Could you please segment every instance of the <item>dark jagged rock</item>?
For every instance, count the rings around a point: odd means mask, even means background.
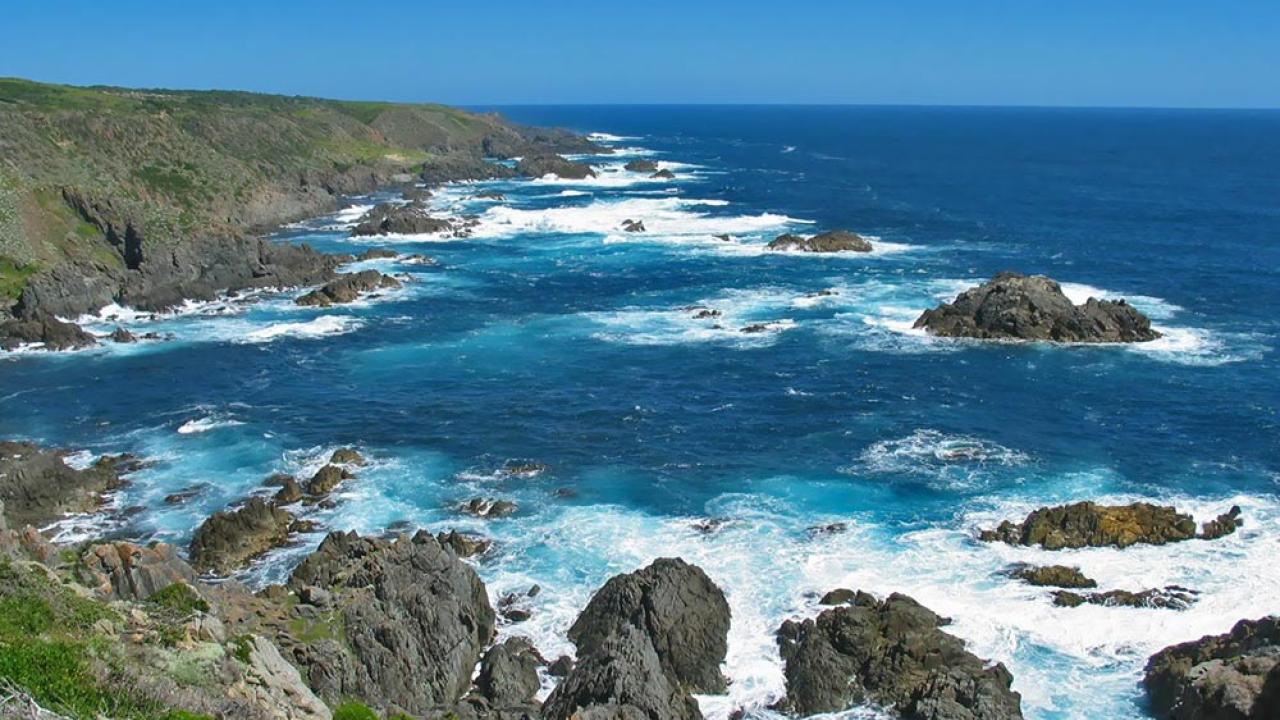
[[[1176,586],[1134,592],[1121,590],[1112,590],[1107,592],[1082,594],[1064,590],[1053,592],[1054,604],[1063,607],[1078,607],[1084,604],[1089,604],[1112,607],[1150,608],[1184,610],[1189,608],[1197,600],[1195,591]]]
[[[1196,535],[1196,525],[1192,516],[1179,513],[1175,508],[1140,502],[1122,506],[1098,505],[1092,502],[1081,502],[1069,505],[1041,508],[1033,512],[1020,524],[1004,521],[996,529],[980,531],[980,539],[989,542],[997,541],[1015,545],[1039,546],[1049,550],[1068,548],[1111,546],[1123,548],[1137,543],[1162,544],[1193,539]]]
[[[550,676],[555,677],[562,678],[568,675],[572,670],[575,664],[573,658],[566,655],[562,655],[550,664],[547,671]]]
[[[122,344],[129,344],[137,342],[138,338],[134,334],[122,327],[116,327],[108,337],[111,341]]]
[[[509,460],[503,464],[500,473],[506,477],[528,479],[546,473],[550,468],[547,464],[534,461],[522,460]]]
[[[341,640],[322,640],[294,653],[306,668],[313,691],[332,702],[350,696],[381,708],[397,708],[414,715],[425,715],[435,708],[452,706],[467,691],[482,649],[493,638],[495,618],[484,585],[474,571],[429,534],[423,531],[393,540],[359,536],[355,533],[332,533],[294,570],[287,586],[296,591],[311,585],[330,591],[340,622]]]
[[[340,448],[332,453],[329,462],[336,465],[352,465],[361,466],[366,463],[365,458],[358,452],[352,448]]]
[[[551,694],[543,706],[542,717],[547,720],[634,718],[642,720],[695,720],[702,717],[695,700],[668,675],[653,645],[640,629],[629,624],[623,626],[581,656],[579,662]]]
[[[641,570],[613,577],[598,591],[568,631],[568,637],[576,644],[580,655],[592,654],[625,627],[637,627],[652,645],[663,668],[676,683],[693,692],[719,693],[724,691],[727,682],[719,670],[727,652],[730,609],[723,593],[700,568],[677,558],[660,558]]]
[[[652,179],[657,179],[670,180],[675,179],[675,174],[667,169],[661,169],[649,176]]]
[[[323,286],[296,299],[296,304],[303,306],[326,307],[335,304],[341,304],[353,302],[363,294],[374,292],[381,289],[392,289],[401,287],[401,283],[394,278],[378,271],[370,269],[355,273],[344,274]]]
[[[273,497],[274,502],[279,505],[286,505],[298,502],[304,498],[304,492],[302,486],[296,479],[289,477]]]
[[[240,508],[220,511],[206,519],[195,531],[190,548],[190,559],[197,572],[211,572],[222,575],[235,571],[253,559],[288,542],[293,515],[259,497],[252,497]]]
[[[837,588],[826,593],[819,599],[819,604],[829,606],[841,605],[849,602],[857,597],[857,593],[851,589],[843,588]]]
[[[1234,533],[1244,522],[1240,519],[1241,509],[1237,506],[1233,506],[1229,511],[1220,515],[1208,522],[1204,523],[1200,538],[1208,540],[1218,539]]]
[[[589,164],[570,161],[556,154],[539,154],[523,157],[516,166],[516,170],[520,175],[533,178],[540,178],[550,174],[562,179],[584,179],[590,177],[596,177],[596,173]]]
[[[467,558],[483,554],[488,551],[492,544],[490,539],[462,533],[452,530],[447,533],[442,532],[437,534],[436,539],[443,545],[450,548],[459,558]]]
[[[322,496],[327,494],[339,485],[342,481],[354,478],[353,474],[344,468],[334,465],[325,465],[309,480],[306,486],[306,492],[313,496]]]
[[[653,173],[659,170],[656,163],[650,160],[644,159],[637,159],[628,162],[624,165],[624,169],[631,172],[642,172]]]
[[[1038,566],[1019,564],[1009,568],[1008,575],[1034,586],[1066,588],[1071,589],[1084,589],[1097,587],[1096,581],[1084,575],[1079,568],[1060,565]]]
[[[1165,648],[1150,658],[1146,666],[1144,682],[1155,716],[1169,720],[1269,720],[1280,717],[1280,617],[1273,616],[1255,620],[1241,620],[1227,634],[1211,636]]]
[[[385,203],[376,206],[363,216],[352,231],[352,236],[371,236],[393,234],[424,234],[451,233],[456,229],[450,220],[430,216],[424,207],[416,203],[401,204]]]
[[[31,443],[0,441],[0,511],[10,527],[20,528],[24,525],[42,526],[68,513],[87,512],[97,509],[102,503],[103,495],[124,486],[121,474],[135,468],[124,459],[104,456],[82,471],[66,465],[63,453],[45,450]]]
[[[143,600],[177,582],[193,583],[196,576],[191,566],[178,555],[175,547],[166,543],[155,543],[146,547],[126,542],[92,544],[81,554],[76,573],[79,580],[105,598],[124,600]]]
[[[1043,276],[1029,276],[1014,272],[1001,272],[988,282],[959,294],[954,301],[926,311],[917,319],[915,326],[938,336],[989,339],[1011,339],[1087,343],[1110,342],[1144,342],[1159,338],[1161,334],[1151,329],[1149,318],[1122,300],[1114,301],[1091,298],[1082,305],[1074,305],[1055,281]]]
[[[450,182],[474,180],[485,180],[506,179],[516,177],[518,173],[513,169],[501,164],[487,161],[481,157],[455,154],[429,157],[423,164],[419,174],[420,179],[430,185],[437,185]]]
[[[645,232],[646,230],[642,220],[634,220],[628,219],[623,221],[622,228],[625,232]]]
[[[378,259],[398,258],[399,253],[389,248],[371,248],[361,253],[356,259],[360,261],[366,261]]]
[[[481,661],[480,670],[475,683],[477,692],[486,699],[491,707],[501,710],[525,710],[535,717],[539,709],[535,697],[540,687],[537,669],[542,663],[538,652],[526,638],[512,638],[494,646],[485,653]]]
[[[517,504],[507,500],[487,498],[474,498],[462,504],[459,508],[463,513],[486,519],[493,519],[506,517],[515,513],[518,509]]]
[[[97,345],[96,339],[74,323],[65,322],[48,313],[40,313],[31,317],[19,318],[0,323],[0,349],[13,350],[25,344],[39,344],[42,349],[54,351],[76,350]]]
[[[1020,695],[1010,689],[1012,677],[1002,664],[991,665],[965,650],[962,641],[938,629],[947,622],[909,597],[895,594],[882,602],[865,593],[859,593],[851,604],[824,611],[814,619],[785,621],[778,632],[778,643],[785,665],[787,696],[781,706],[800,715],[840,711],[865,701],[892,707],[903,717],[924,720],[1000,720],[1021,718]]]
[[[793,234],[780,235],[768,244],[768,249],[778,251],[797,251],[817,253],[856,252],[868,252],[872,250],[871,243],[858,234],[842,230],[835,230],[818,234],[807,238]]]

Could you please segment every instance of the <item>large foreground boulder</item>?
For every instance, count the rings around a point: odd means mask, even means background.
[[[787,696],[780,706],[799,715],[836,712],[864,703],[892,706],[901,717],[922,720],[1004,720],[1021,718],[1020,695],[1010,689],[1012,677],[1002,664],[992,665],[965,650],[962,641],[938,629],[947,622],[909,597],[897,593],[882,601],[861,592],[848,605],[826,610],[813,619],[785,621],[776,636],[784,660]]]
[[[1082,305],[1075,305],[1063,292],[1058,283],[1044,276],[1031,276],[1006,271],[998,274],[990,281],[960,294],[954,301],[926,311],[917,320],[914,326],[939,336],[987,339],[1011,339],[1087,343],[1145,342],[1159,338],[1160,333],[1152,329],[1149,318],[1123,300],[1113,301],[1090,298]]]
[[[1101,505],[1087,501],[1067,505],[1041,508],[1032,512],[1021,522],[1003,521],[996,529],[980,531],[979,539],[989,542],[1002,542],[1013,545],[1038,546],[1048,550],[1072,548],[1112,546],[1122,548],[1139,543],[1160,545],[1194,538],[1215,539],[1234,531],[1240,525],[1238,508],[1206,524],[1205,532],[1197,536],[1196,524],[1192,516],[1180,513],[1173,507],[1141,502],[1118,506]]]
[[[97,509],[101,504],[103,495],[124,485],[121,474],[136,466],[127,456],[114,457],[104,456],[84,470],[74,469],[65,462],[63,453],[45,450],[31,443],[0,441],[0,514],[9,527],[19,528],[25,525],[42,526],[68,513],[87,512]]]
[[[1280,617],[1273,616],[1254,621],[1244,620],[1237,623],[1228,634],[1206,637],[1166,648],[1150,658],[1146,667],[1144,682],[1155,716],[1172,720],[1269,720],[1280,717]]]
[[[312,689],[331,703],[350,696],[389,711],[425,715],[434,708],[452,707],[471,686],[471,679],[482,651],[494,635],[495,616],[484,585],[474,571],[426,531],[392,540],[362,536],[353,533],[332,533],[295,569],[288,582],[289,589],[317,596],[309,587],[322,588],[334,615],[333,637],[321,639],[295,653],[306,668]],[[500,692],[504,699],[512,697],[505,689]]]
[[[310,292],[296,299],[296,304],[303,306],[326,307],[335,304],[343,304],[353,302],[363,294],[374,292],[383,289],[393,289],[401,287],[401,283],[392,277],[373,269],[342,275],[318,289]]]
[[[795,251],[817,253],[857,252],[870,252],[873,248],[870,242],[858,234],[843,230],[834,230],[807,237],[791,234],[780,235],[768,244],[767,249],[777,251]]]
[[[566,720],[588,718],[603,720],[699,720],[702,716],[695,700],[674,681],[664,669],[653,645],[640,629],[629,625],[621,628],[581,657],[576,666],[544,702],[542,716],[547,720]]]
[[[195,531],[190,547],[190,557],[193,567],[199,572],[210,572],[224,576],[239,569],[253,559],[288,542],[293,516],[262,498],[254,496],[238,508],[220,511],[206,519]]]
[[[726,689],[726,680],[719,670],[727,652],[727,635],[730,623],[730,609],[723,593],[701,569],[678,558],[661,558],[641,570],[613,577],[595,595],[568,631],[568,635],[582,655],[590,655],[626,627],[635,627],[650,641],[663,668],[673,680],[693,693],[720,693]]]
[[[596,173],[588,164],[570,161],[556,154],[537,154],[522,158],[516,166],[516,171],[523,176],[537,178],[552,175],[562,179],[584,179],[590,177],[596,177]]]

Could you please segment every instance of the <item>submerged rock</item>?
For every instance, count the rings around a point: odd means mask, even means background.
[[[692,692],[722,693],[727,682],[719,670],[727,652],[727,637],[730,621],[730,609],[723,593],[700,568],[677,558],[660,558],[641,570],[613,577],[594,596],[568,631],[568,637],[576,644],[580,655],[593,653],[625,627],[636,627],[652,645],[663,669],[673,680]]]
[[[1113,590],[1105,592],[1081,594],[1065,590],[1054,591],[1054,604],[1061,607],[1078,607],[1084,604],[1091,604],[1111,607],[1162,608],[1181,610],[1187,609],[1196,602],[1196,592],[1179,586],[1167,587],[1135,592],[1120,590]]]
[[[127,458],[104,456],[83,471],[67,466],[62,452],[48,451],[32,443],[0,441],[0,512],[9,526],[18,528],[28,524],[40,527],[66,514],[93,511],[102,504],[104,495],[123,486],[122,474],[138,467],[127,462]]]
[[[894,594],[882,602],[865,593],[858,593],[851,604],[824,611],[814,619],[785,621],[776,636],[785,665],[787,695],[780,707],[800,715],[842,711],[855,705],[869,702],[892,707],[901,717],[934,720],[1000,720],[1021,718],[1020,695],[1010,689],[1012,677],[1002,664],[991,665],[965,650],[962,641],[938,629],[947,622],[907,596]]]
[[[429,534],[423,531],[393,540],[359,536],[355,533],[332,533],[295,569],[287,585],[296,592],[311,585],[328,591],[339,620],[333,629],[337,637],[319,640],[294,653],[306,668],[312,689],[331,703],[350,696],[381,708],[397,708],[414,715],[426,715],[434,708],[453,706],[470,687],[472,675],[483,649],[494,636],[495,615],[483,583],[475,572]]]
[[[1060,565],[1038,566],[1020,564],[1012,566],[1007,572],[1009,576],[1023,581],[1033,586],[1066,588],[1073,589],[1084,589],[1097,587],[1096,581],[1084,575],[1079,568]]]
[[[1172,720],[1267,720],[1280,717],[1280,617],[1273,616],[1255,620],[1241,620],[1227,633],[1167,647],[1150,658],[1146,666],[1144,682],[1155,716]]]
[[[295,303],[302,306],[327,307],[334,304],[343,304],[355,301],[363,294],[374,292],[381,289],[392,289],[401,287],[401,283],[393,277],[372,269],[354,273],[344,274],[323,286],[296,299]]]
[[[926,311],[917,320],[914,326],[939,336],[987,339],[1014,339],[1068,342],[1143,342],[1160,338],[1160,333],[1151,329],[1150,320],[1123,300],[1114,301],[1091,298],[1082,305],[1074,305],[1062,291],[1058,283],[1044,276],[1029,276],[1014,272],[1001,272],[986,283],[961,293],[954,301]]]
[[[819,253],[850,252],[868,252],[872,250],[871,243],[858,234],[843,230],[835,230],[818,234],[807,238],[793,234],[785,234],[777,237],[767,245],[768,250],[781,251],[795,251]]]
[[[260,497],[252,497],[240,508],[220,511],[206,519],[195,531],[190,548],[190,559],[197,572],[212,572],[223,576],[238,569],[253,559],[288,542],[293,516],[285,510],[276,507]]]
[[[573,162],[555,154],[545,153],[527,156],[521,159],[516,166],[517,173],[526,177],[539,178],[549,175],[553,175],[562,179],[583,179],[597,175],[590,165],[583,163]]]
[[[470,500],[459,506],[459,510],[463,513],[486,519],[493,519],[506,517],[515,513],[518,508],[517,503],[507,500],[477,497]]]
[[[1041,508],[1031,513],[1020,523],[1005,521],[993,530],[981,530],[979,537],[982,541],[1032,546],[1037,545],[1049,550],[1072,548],[1112,546],[1122,548],[1138,543],[1159,544],[1188,540],[1196,537],[1196,523],[1190,515],[1178,513],[1175,508],[1138,502],[1122,506],[1098,505],[1092,502],[1080,502],[1069,505]]]

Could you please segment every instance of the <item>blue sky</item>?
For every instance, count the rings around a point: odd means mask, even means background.
[[[461,104],[542,103],[767,103],[958,104],[1207,107],[1280,107],[1280,0],[1030,0],[772,1],[510,1],[244,2],[237,0],[176,2],[5,0],[0,15],[0,74],[67,83],[158,87],[227,88],[360,99],[429,100]]]

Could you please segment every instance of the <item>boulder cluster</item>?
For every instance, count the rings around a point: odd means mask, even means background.
[[[295,303],[302,306],[323,307],[354,302],[361,297],[382,290],[401,288],[401,283],[393,277],[371,269],[353,273],[343,274],[319,288],[296,298]]]
[[[855,233],[844,230],[832,230],[808,237],[788,233],[779,236],[767,244],[768,250],[779,251],[819,253],[858,252],[870,252],[873,248],[872,244],[865,238]]]
[[[1140,543],[1160,545],[1199,538],[1216,539],[1232,533],[1241,525],[1238,506],[1206,524],[1199,534],[1194,518],[1171,507],[1142,502],[1113,506],[1084,501],[1068,505],[1041,508],[1032,512],[1021,522],[1004,521],[994,529],[981,531],[978,538],[987,542],[1001,542],[1013,545],[1038,546],[1048,550],[1110,546],[1122,548]]]

